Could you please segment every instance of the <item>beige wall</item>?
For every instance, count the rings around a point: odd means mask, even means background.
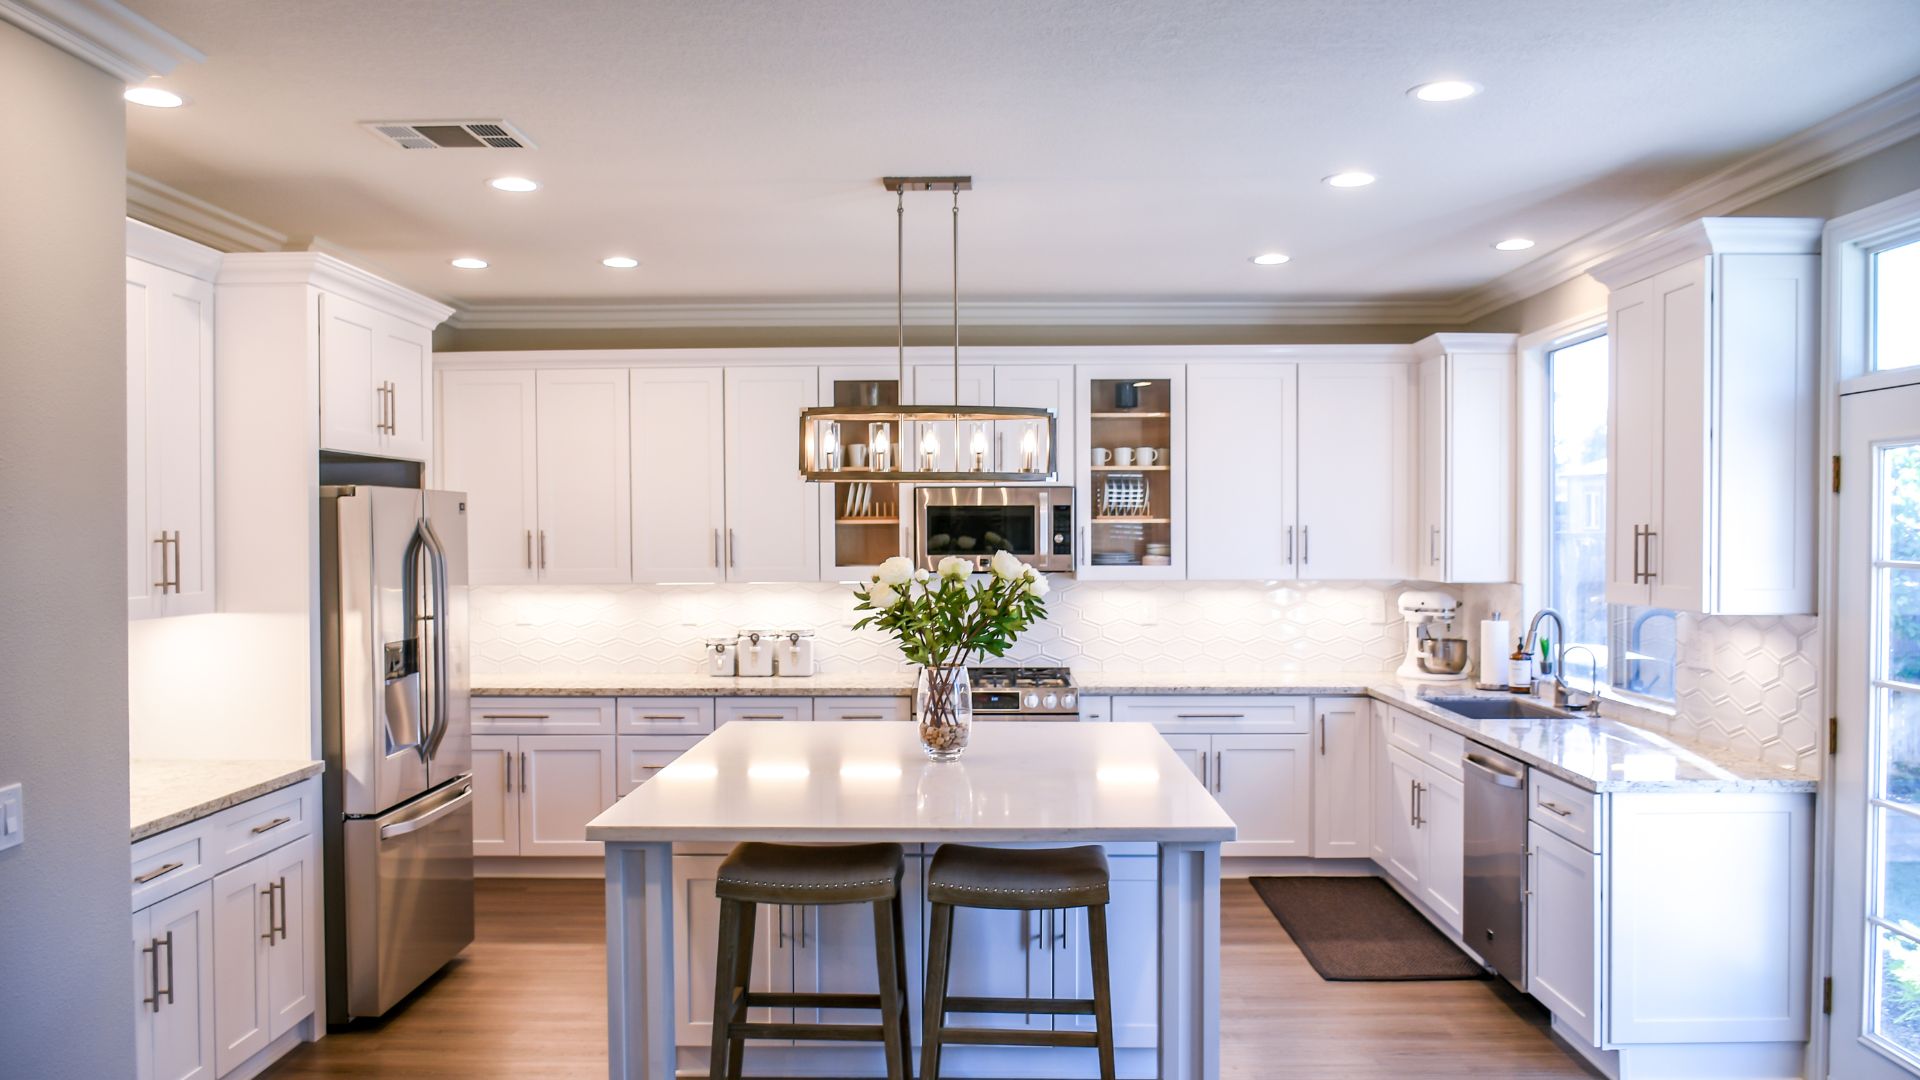
[[[765,327],[598,330],[460,330],[443,326],[435,335],[435,350],[445,352],[497,350],[738,347],[885,347],[897,343],[895,327]],[[1446,327],[1410,325],[1321,325],[1097,327],[962,327],[962,346],[1023,345],[1368,344],[1410,343]],[[951,329],[944,327],[909,327],[908,344],[937,346],[951,343]]]
[[[131,1077],[134,1065],[128,890],[128,779],[125,567],[124,110],[118,81],[6,23],[0,23],[0,100],[9,101],[7,166],[0,169],[0,488],[5,500],[0,519],[0,689],[0,783],[24,783],[26,842],[0,859],[0,1074],[54,1080]]]
[[[1920,135],[1731,212],[1738,216],[1787,216],[1834,218],[1920,188]],[[1591,277],[1585,275],[1495,311],[1475,321],[1468,329],[1479,331],[1529,333],[1587,313],[1604,310],[1607,290]]]

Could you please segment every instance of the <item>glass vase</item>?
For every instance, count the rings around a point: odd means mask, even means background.
[[[923,751],[935,761],[958,760],[968,745],[972,720],[970,679],[965,665],[941,668],[921,667],[916,681],[914,711]]]

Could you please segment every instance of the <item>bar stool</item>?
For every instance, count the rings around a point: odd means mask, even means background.
[[[1115,1080],[1115,1056],[1107,946],[1106,904],[1109,900],[1109,870],[1104,851],[1099,845],[1060,849],[1003,849],[947,844],[937,850],[928,869],[927,896],[932,908],[926,987],[921,1080],[937,1080],[942,1047],[946,1044],[1003,1045],[1096,1048],[1102,1080]],[[1094,993],[1093,999],[948,997],[955,907],[1032,911],[1086,907]],[[947,1026],[947,1012],[1094,1016],[1095,1031],[1035,1031]]]
[[[741,1078],[746,1038],[883,1042],[889,1079],[909,1080],[910,1029],[906,1007],[907,982],[900,886],[904,864],[902,846],[890,843],[826,846],[743,843],[736,846],[718,869],[715,892],[721,902],[710,1078]],[[756,904],[791,905],[872,904],[879,994],[794,993],[758,993],[750,991]],[[882,1013],[878,1024],[758,1023],[745,1021],[749,1008],[791,1008],[872,1009]]]

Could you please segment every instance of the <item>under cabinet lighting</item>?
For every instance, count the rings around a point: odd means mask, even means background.
[[[1290,260],[1290,256],[1276,252],[1269,252],[1252,256],[1249,261],[1259,266],[1272,266],[1286,263]]]
[[[1525,238],[1514,237],[1495,242],[1492,246],[1497,250],[1507,252],[1522,251],[1527,250],[1535,246],[1535,241]]]
[[[799,763],[764,763],[750,766],[747,771],[748,778],[760,780],[801,780],[810,777],[810,770],[807,765]]]
[[[127,102],[153,108],[169,109],[181,107],[186,101],[181,95],[155,86],[141,85],[127,88],[123,93],[123,97]]]
[[[525,193],[535,191],[540,187],[539,183],[529,178],[512,176],[505,176],[491,179],[488,184],[496,190],[514,193]]]
[[[1407,93],[1421,101],[1440,103],[1456,101],[1472,97],[1480,92],[1482,88],[1478,84],[1461,80],[1438,80],[1414,86]]]
[[[1356,188],[1371,185],[1377,180],[1373,174],[1355,170],[1336,173],[1324,178],[1323,182],[1333,188]]]
[[[457,268],[469,270],[476,270],[488,268],[489,264],[486,260],[474,257],[461,257],[451,260],[451,265]]]

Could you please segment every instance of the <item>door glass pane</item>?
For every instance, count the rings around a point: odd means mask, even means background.
[[[1605,597],[1608,376],[1608,344],[1605,334],[1552,350],[1548,355],[1551,518],[1549,524],[1549,605],[1565,617],[1567,644],[1588,647],[1569,658],[1566,677],[1583,687],[1604,679],[1609,616]]]
[[[1876,935],[1875,959],[1877,999],[1871,1018],[1874,1033],[1910,1055],[1920,1056],[1920,942],[1881,928]]]
[[[1920,365],[1920,239],[1877,252],[1873,257],[1873,350],[1876,370],[1885,370]]]
[[[1882,894],[1880,912],[1883,918],[1900,926],[1912,934],[1920,935],[1920,818],[1904,811],[1882,807],[1874,812],[1880,817],[1882,850]],[[1920,968],[1914,974],[1920,978]]]
[[[1884,645],[1884,678],[1920,685],[1920,570],[1887,568],[1882,570],[1885,591],[1883,600],[1886,619],[1882,634]]]
[[[1920,445],[1907,445],[1888,448],[1882,451],[1882,492],[1886,507],[1887,547],[1888,559],[1904,561],[1920,561]]]

